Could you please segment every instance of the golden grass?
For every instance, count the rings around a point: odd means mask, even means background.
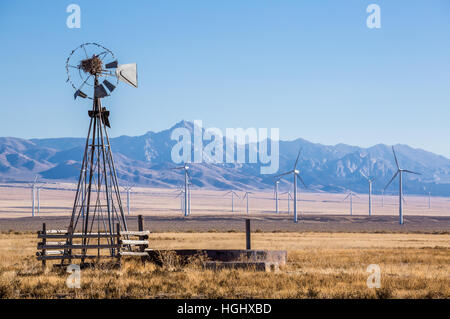
[[[224,270],[216,272],[202,269],[197,262],[182,268],[172,263],[160,267],[150,263],[143,264],[135,260],[125,260],[121,268],[117,269],[103,265],[97,269],[82,269],[82,289],[68,289],[65,283],[68,274],[63,271],[54,270],[49,265],[44,271],[35,257],[37,239],[35,234],[0,234],[0,298],[248,298],[450,298],[449,266],[450,262],[450,235],[410,234],[275,233],[257,233],[252,236],[253,249],[288,249],[288,265],[274,274],[240,270]],[[219,248],[242,248],[245,242],[243,233],[160,233],[150,235],[151,248]],[[381,289],[369,289],[366,284],[369,274],[365,271],[369,264],[378,264],[381,268]]]

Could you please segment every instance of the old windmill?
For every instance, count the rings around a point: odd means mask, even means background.
[[[127,223],[123,209],[117,176],[107,128],[110,128],[109,111],[102,104],[102,99],[111,95],[120,81],[137,88],[137,76],[136,63],[120,65],[112,52],[108,49],[96,43],[84,43],[71,52],[66,62],[67,80],[75,90],[74,98],[92,99],[92,107],[88,112],[90,122],[86,140],[80,173],[68,233],[73,234],[76,230],[84,235],[90,234],[93,232],[111,234],[109,241],[113,242],[113,235],[116,231],[117,224],[121,225],[120,230],[127,230]],[[83,245],[89,245],[90,236],[83,236]],[[113,249],[110,254],[115,254]]]

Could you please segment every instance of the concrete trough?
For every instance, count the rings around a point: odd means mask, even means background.
[[[274,272],[279,270],[279,264],[276,262],[249,261],[243,262],[233,261],[235,262],[227,262],[207,261],[205,264],[205,268],[211,270],[217,271],[223,269],[241,269],[259,271]]]
[[[236,263],[269,263],[276,263],[277,265],[282,267],[286,265],[287,257],[287,252],[283,250],[230,250],[226,249],[214,250],[209,249],[201,250],[191,250],[187,249],[171,250],[157,250],[147,249],[146,251],[149,256],[149,260],[159,264],[161,264],[161,255],[171,254],[175,254],[182,260],[186,261],[195,256],[203,256],[207,262]],[[257,267],[263,267],[262,265]]]

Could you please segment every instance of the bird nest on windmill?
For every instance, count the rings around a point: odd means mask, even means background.
[[[94,55],[93,56],[93,57],[89,59],[82,60],[80,66],[83,71],[87,73],[89,73],[93,75],[97,74],[101,72],[103,66],[102,61],[98,56]]]

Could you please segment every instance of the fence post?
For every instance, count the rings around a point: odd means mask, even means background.
[[[118,223],[116,224],[117,240],[117,255],[119,265],[121,261],[120,249],[121,247],[121,243],[120,228],[120,223]]]
[[[138,231],[143,231],[144,229],[143,221],[143,217],[142,215],[138,215]],[[140,246],[140,250],[141,252],[145,251],[145,249],[144,245],[142,245]],[[139,240],[145,240],[145,236],[139,236]]]
[[[43,236],[42,241],[44,247],[46,244],[46,223],[43,223],[42,230],[42,231]],[[42,267],[45,268],[46,264],[46,258],[45,260],[46,250],[44,249],[42,249],[42,253],[41,256],[45,257],[42,260]]]
[[[251,232],[250,223],[250,219],[246,219],[246,249],[249,250],[251,249]]]
[[[144,224],[143,217],[142,215],[138,215],[138,231],[144,231]],[[142,252],[144,252],[146,247],[144,245],[140,245],[140,249],[138,249]],[[139,236],[139,240],[144,240],[148,238],[145,236]],[[141,260],[144,264],[145,262],[145,258],[143,257],[141,257]]]

